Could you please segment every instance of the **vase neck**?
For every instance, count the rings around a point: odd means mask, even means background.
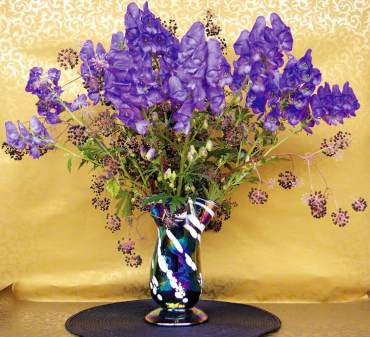
[[[176,213],[171,212],[170,207],[167,203],[159,203],[151,204],[150,208],[150,212],[154,220],[158,227],[165,227],[170,229],[176,227],[189,225],[195,228],[202,233],[214,215],[214,209],[216,204],[212,201],[201,198],[196,198],[193,200],[189,198],[187,204],[183,206],[183,209]]]

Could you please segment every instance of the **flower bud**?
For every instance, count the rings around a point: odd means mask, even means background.
[[[152,161],[155,158],[156,154],[156,150],[154,148],[150,148],[147,152],[145,156],[145,157],[148,161]]]
[[[211,151],[213,147],[213,142],[210,140],[209,139],[206,143],[206,146],[205,146],[208,151]]]
[[[168,168],[165,172],[163,177],[164,177],[165,180],[169,179],[171,176],[171,172],[172,174],[171,169],[172,168]]]
[[[203,123],[202,128],[207,130],[208,128],[208,122],[206,118]]]
[[[187,157],[187,158],[189,162],[193,162],[195,158],[195,157],[189,150]]]
[[[197,152],[193,144],[192,146],[191,144],[190,148],[190,152],[193,154],[197,154]]]
[[[199,156],[204,158],[207,157],[208,153],[207,149],[205,147],[201,147],[199,150]]]

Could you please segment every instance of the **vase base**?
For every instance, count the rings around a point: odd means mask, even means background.
[[[193,308],[181,311],[179,310],[171,310],[160,308],[154,310],[145,316],[145,321],[148,323],[159,326],[179,327],[184,326],[189,326],[196,325],[204,323],[208,320],[208,316],[205,312],[195,307]]]

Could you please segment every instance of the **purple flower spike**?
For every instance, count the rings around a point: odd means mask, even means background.
[[[32,158],[37,159],[41,156],[41,149],[51,149],[54,147],[52,145],[54,142],[46,129],[38,119],[33,115],[30,120],[30,126],[32,133],[18,120],[18,131],[15,125],[11,122],[7,121],[5,125],[7,137],[7,144],[10,146],[19,150],[25,150]]]
[[[125,33],[129,50],[134,51],[137,53],[151,53],[155,55],[160,55],[164,56],[164,63],[168,59],[169,55],[174,55],[173,50],[178,48],[178,41],[162,24],[159,18],[156,18],[150,10],[147,2],[146,1],[142,10],[134,3],[130,3],[127,8],[125,19],[126,32]]]
[[[40,99],[37,103],[38,111],[39,115],[44,116],[46,121],[51,124],[55,124],[60,122],[59,114],[65,110],[60,100],[60,95],[62,94],[63,90],[58,86],[58,82],[60,78],[60,71],[54,68],[48,69],[47,75],[43,73],[43,69],[39,67],[35,67],[30,70],[29,79],[26,86],[25,90],[37,96]]]
[[[327,82],[324,86],[319,87],[317,94],[313,95],[310,101],[310,103],[314,118],[318,119],[320,118],[330,125],[336,125],[339,123],[343,123],[344,119],[355,115],[355,111],[359,109],[360,105],[353,91],[348,82],[346,82],[343,87],[342,93],[340,90],[338,85],[334,85],[332,90]]]
[[[80,57],[82,61],[81,68],[81,74],[88,92],[88,97],[92,100],[95,106],[99,102],[100,98],[100,93],[102,89],[102,84],[105,72],[108,67],[108,63],[106,59],[107,55],[105,50],[101,43],[97,43],[96,52],[95,52],[93,44],[91,40],[87,40],[84,44],[80,52]]]
[[[272,26],[272,30],[273,34],[277,41],[278,42],[279,50],[282,51],[288,52],[292,50],[293,43],[293,39],[290,28],[284,24],[280,17],[276,13],[272,13],[270,16],[270,21]]]

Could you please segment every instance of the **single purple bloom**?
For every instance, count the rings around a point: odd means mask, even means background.
[[[31,145],[29,148],[28,152],[30,156],[34,159],[39,159],[41,155],[40,151],[38,146],[34,145]]]
[[[174,122],[175,120],[174,130],[188,134],[190,130],[192,114],[195,108],[194,103],[190,100],[186,100],[183,104],[180,108],[180,109],[175,112],[173,116]]]
[[[126,45],[125,41],[125,37],[123,32],[119,32],[112,34],[111,40],[110,51],[110,52],[116,50],[124,50],[126,49],[125,45]]]
[[[272,32],[278,43],[279,48],[281,51],[285,51],[287,52],[292,50],[293,40],[293,39],[290,28],[284,24],[280,17],[276,13],[272,13],[270,16],[270,20],[272,27]]]
[[[57,86],[60,78],[61,74],[60,70],[59,70],[55,68],[50,68],[48,71],[48,78],[53,84]]]
[[[272,132],[276,131],[279,125],[279,105],[276,105],[266,116],[264,122],[264,129],[265,129]]]
[[[33,140],[33,136],[32,135],[26,127],[19,121],[18,122],[18,128],[20,136],[22,137],[24,142],[28,145],[32,144]]]
[[[33,116],[30,119],[30,128],[33,134],[33,143],[38,146],[44,146],[48,144],[53,144],[54,142],[49,133],[45,127],[37,117]]]
[[[156,152],[155,148],[150,148],[147,152],[145,156],[145,157],[148,161],[152,161],[155,157],[156,156]]]
[[[90,105],[88,101],[87,100],[87,96],[84,94],[80,95],[78,95],[76,99],[71,103],[67,102],[64,102],[64,103],[68,108],[71,112],[74,112]]]
[[[25,148],[25,144],[22,139],[16,127],[13,122],[9,121],[5,121],[6,136],[6,140],[7,144],[19,150],[23,150]]]
[[[184,102],[186,99],[188,95],[188,91],[187,91],[179,78],[175,76],[171,76],[169,79],[168,83],[169,87],[169,94],[171,98],[175,100],[180,102]]]

